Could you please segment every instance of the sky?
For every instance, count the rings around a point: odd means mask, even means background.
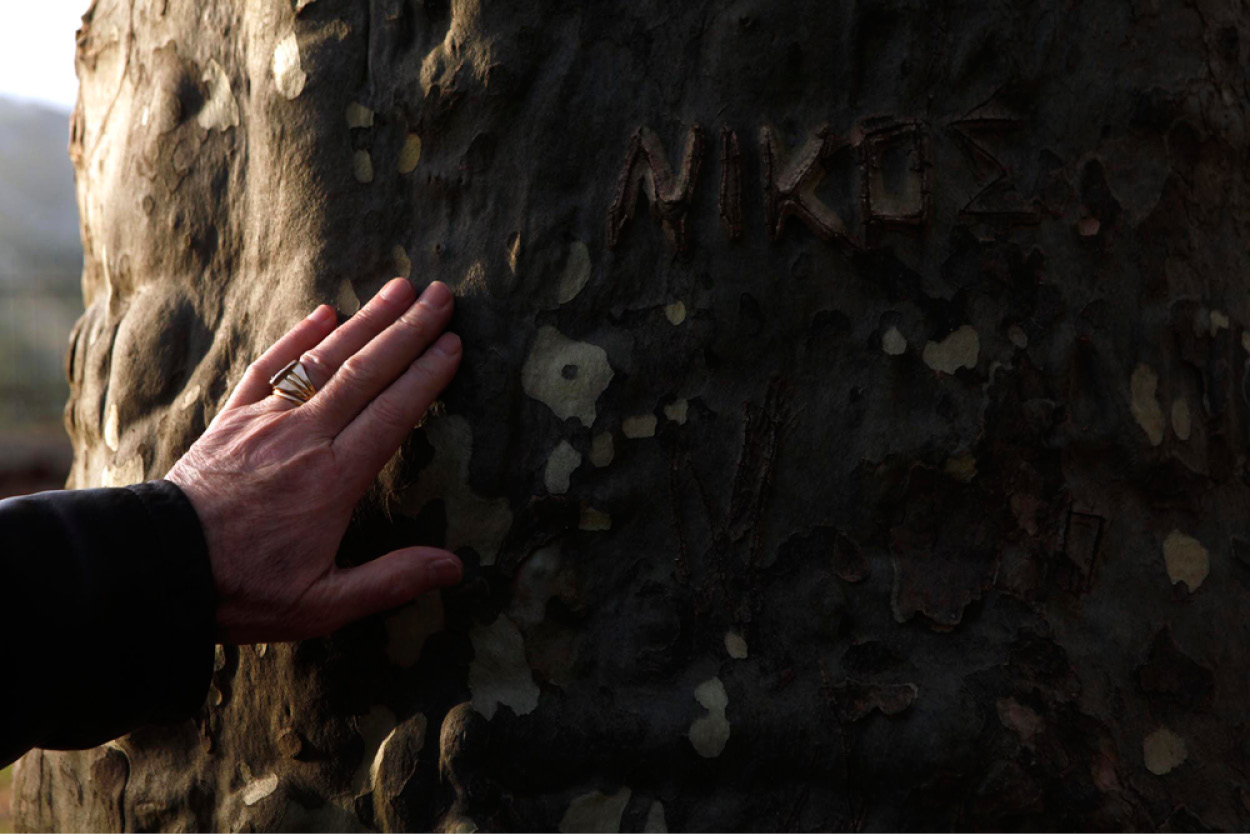
[[[0,0],[4,23],[0,28],[0,96],[36,101],[68,111],[74,106],[78,86],[74,68],[75,32],[79,28],[81,17],[90,4],[89,0]]]

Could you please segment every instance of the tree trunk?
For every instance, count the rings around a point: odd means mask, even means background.
[[[71,137],[85,237],[85,314],[72,336],[67,424],[76,449],[72,487],[159,478],[202,430],[253,357],[322,300],[349,315],[394,273],[453,285],[466,358],[458,380],[362,503],[341,555],[350,564],[406,543],[446,544],[467,561],[463,585],[315,642],[221,649],[206,707],[182,727],[142,730],[92,751],[28,754],[15,783],[18,825],[38,829],[797,829],[1250,827],[1250,751],[1245,722],[1250,544],[1247,451],[1250,239],[1245,2],[951,2],[479,3],[472,0],[96,1],[79,35],[80,100]]]

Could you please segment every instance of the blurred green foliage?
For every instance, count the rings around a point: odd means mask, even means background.
[[[13,824],[11,807],[12,765],[0,771],[0,834],[10,834],[13,830]]]

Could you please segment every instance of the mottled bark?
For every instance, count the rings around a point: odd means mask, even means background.
[[[394,273],[452,283],[466,356],[460,378],[362,506],[342,554],[351,563],[411,541],[446,543],[466,558],[464,585],[320,641],[222,650],[207,706],[185,727],[137,732],[95,751],[27,755],[16,780],[20,825],[48,829],[757,828],[1248,828],[1250,761],[1245,714],[1250,567],[1247,93],[1244,2],[912,2],[556,3],[97,0],[79,39],[83,91],[72,136],[86,246],[85,314],[71,341],[69,427],[75,446],[74,487],[158,478],[202,430],[250,359],[320,300],[349,314]]]

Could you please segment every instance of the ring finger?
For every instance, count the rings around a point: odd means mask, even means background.
[[[322,341],[298,357],[315,390],[320,391],[344,362],[392,323],[410,307],[417,293],[410,282],[402,277],[390,281],[357,313],[336,329]],[[275,410],[286,410],[297,407],[298,404],[277,395],[271,395],[268,400]]]

